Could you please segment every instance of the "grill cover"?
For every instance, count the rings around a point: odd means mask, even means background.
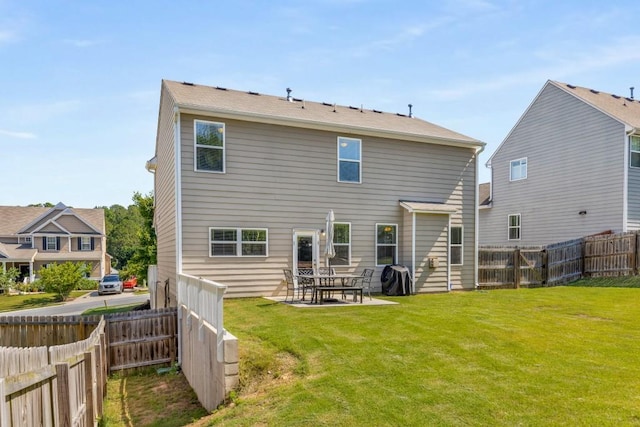
[[[411,295],[411,277],[409,269],[406,266],[394,264],[395,265],[388,265],[384,268],[381,276],[382,292],[384,295],[391,296],[396,296]]]

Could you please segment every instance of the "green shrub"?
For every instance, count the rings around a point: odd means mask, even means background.
[[[64,264],[59,264],[55,263],[39,270],[40,277],[40,281],[44,287],[45,291],[56,294],[57,299],[61,301],[65,301],[73,289],[77,289],[80,283],[84,280],[89,267],[84,264],[80,263],[65,262]]]

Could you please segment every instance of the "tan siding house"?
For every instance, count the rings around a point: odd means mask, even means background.
[[[487,163],[492,172],[491,192],[480,206],[480,243],[491,245],[540,245],[563,241],[609,230],[618,231],[636,230],[640,228],[640,120],[640,103],[633,99],[549,80]]]
[[[103,209],[87,209],[71,208],[60,203],[53,208],[32,207],[0,206],[0,263],[5,271],[10,268],[17,268],[20,272],[20,281],[32,281],[39,276],[37,271],[51,263],[78,262],[91,265],[90,277],[97,279],[110,272],[110,258],[106,251],[105,219]]]
[[[415,292],[445,291],[452,289],[474,289],[476,277],[475,252],[477,248],[476,221],[477,156],[484,143],[410,116],[169,81],[162,82],[156,152],[148,168],[155,173],[155,223],[158,240],[158,281],[170,281],[169,301],[174,303],[176,273],[185,273],[227,284],[229,296],[269,296],[284,293],[282,268],[317,267],[330,264],[340,271],[360,273],[364,268],[376,268],[373,285],[380,290],[380,274],[385,265],[394,263],[408,266],[415,276]],[[326,244],[326,216],[331,209],[335,213],[334,240],[338,255],[329,261],[323,254]],[[452,226],[462,228],[463,253],[455,252],[463,262],[449,264],[449,233]],[[426,258],[438,258],[438,267],[428,267]]]

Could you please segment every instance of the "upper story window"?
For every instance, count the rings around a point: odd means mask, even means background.
[[[55,236],[47,236],[42,239],[44,239],[43,244],[43,249],[47,251],[55,251],[59,250],[59,238]]]
[[[352,138],[338,137],[337,143],[338,145],[338,182],[342,182],[361,183],[361,140]]]
[[[376,224],[376,266],[388,265],[397,263],[397,224]]]
[[[333,241],[335,253],[334,257],[330,259],[330,266],[350,266],[351,246],[351,223],[333,223]]]
[[[636,136],[630,136],[630,167],[640,167],[640,137]]]
[[[214,257],[223,256],[267,256],[268,233],[267,229],[220,228],[210,228],[210,256]]]
[[[32,237],[30,236],[20,236],[19,239],[19,243],[30,244],[32,243]]]
[[[527,158],[522,158],[520,159],[514,160],[510,162],[510,181],[522,180],[527,178]]]
[[[82,236],[83,237],[79,237],[79,250],[84,251],[90,251],[94,249],[93,244],[93,240],[91,236],[86,237]]]
[[[512,214],[508,216],[508,240],[520,240],[521,236],[521,214]]]
[[[210,121],[194,120],[194,140],[195,146],[194,153],[195,171],[218,172],[225,172],[225,123],[209,122]]]
[[[459,226],[452,226],[450,232],[450,261],[451,265],[463,265],[463,227]]]

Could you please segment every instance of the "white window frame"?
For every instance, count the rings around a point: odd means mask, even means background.
[[[92,238],[89,236],[80,236],[80,242],[81,240],[80,249],[82,251],[91,251],[91,242]]]
[[[55,251],[59,250],[57,244],[57,236],[46,236],[46,247],[43,249],[46,251]],[[51,244],[53,247],[54,248],[51,248]],[[53,246],[52,244],[51,241],[52,243],[53,241]],[[52,241],[50,240],[53,239]]]
[[[519,213],[515,214],[508,214],[507,240],[512,241],[517,241],[521,240],[522,230],[522,220],[521,215],[522,214]],[[511,230],[513,229],[517,229],[518,231],[518,238],[516,239],[512,239],[511,236]],[[518,225],[516,226],[512,226],[511,223],[511,217],[517,217],[518,219]]]
[[[341,183],[362,184],[362,176],[363,172],[362,167],[362,140],[357,138],[345,137],[337,136],[337,181]],[[340,174],[340,168],[341,162],[357,163],[358,167],[358,181],[354,181],[342,180]],[[340,152],[341,142],[344,140],[358,143],[358,160],[350,159],[342,159],[340,156]]]
[[[335,267],[350,267],[352,258],[352,227],[350,222],[334,222],[333,226],[334,228],[332,235],[334,236],[334,247],[348,247],[348,260],[347,264],[332,264],[333,257],[329,261],[329,265]],[[335,243],[335,225],[348,225],[349,229],[348,238],[348,243]]]
[[[217,173],[226,173],[226,128],[225,123],[195,119],[193,127],[194,157],[194,172]],[[197,143],[197,128],[198,124],[202,124],[218,126],[222,126],[222,147],[211,146]],[[198,169],[198,149],[205,149],[222,150],[222,170],[214,170]]]
[[[251,258],[264,258],[268,257],[268,242],[269,240],[267,228],[253,227],[209,227],[209,257],[214,258],[234,257]],[[232,230],[236,231],[236,241],[214,241],[212,238],[212,230]],[[212,246],[214,243],[235,244],[235,254],[231,255],[214,255]],[[242,245],[245,244],[263,244],[265,247],[265,255],[242,255]],[[265,231],[265,241],[242,241],[242,231]]]
[[[636,165],[633,164],[633,155],[634,153],[640,156],[640,146],[638,150],[634,150],[633,147],[633,140],[636,140],[639,145],[640,143],[640,136],[633,135],[629,137],[629,164],[631,168],[640,168],[640,164]]]
[[[388,264],[378,264],[378,248],[383,246],[385,247],[392,246],[395,248],[394,253],[395,262],[398,263],[398,235],[399,231],[398,224],[388,223],[376,223],[374,231],[375,253],[375,266],[384,266]],[[395,242],[392,244],[382,244],[378,243],[378,226],[390,226],[395,227]]]
[[[528,171],[528,158],[526,157],[525,157],[513,160],[510,161],[510,181],[517,181],[527,179]],[[517,167],[522,168],[524,165],[524,172],[523,176],[515,178],[514,177],[514,167]]]
[[[20,236],[19,239],[19,243],[27,244],[31,244],[32,242],[32,237],[30,236]]]
[[[464,265],[464,227],[461,225],[452,225],[449,234],[449,254],[451,254],[451,247],[460,247],[460,263],[454,263],[450,255],[451,265]],[[452,243],[452,238],[453,232],[452,234],[453,229],[460,229],[460,234],[461,240],[459,244]]]

